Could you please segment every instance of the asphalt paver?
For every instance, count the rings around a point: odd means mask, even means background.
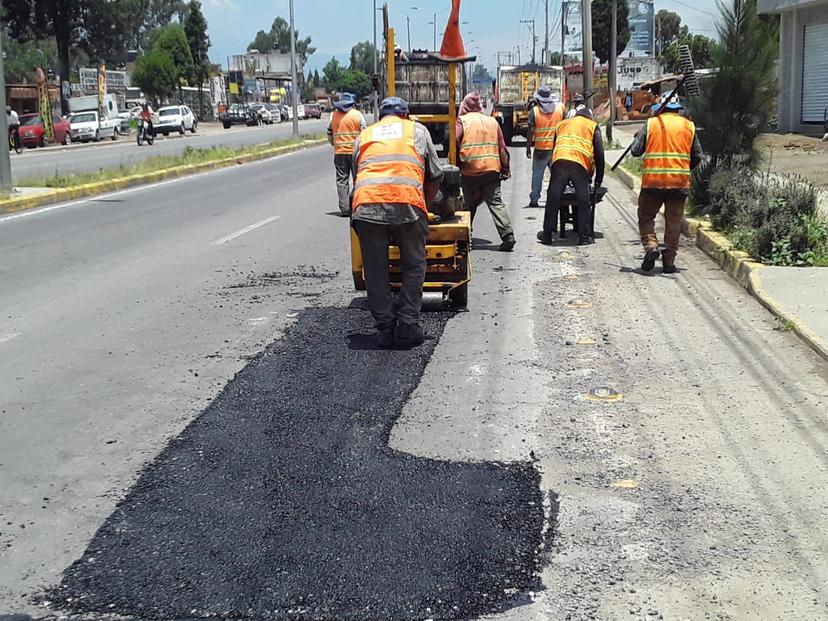
[[[239,372],[210,406],[146,468],[133,488],[99,530],[82,557],[65,572],[62,584],[49,595],[54,605],[76,611],[116,613],[144,618],[325,619],[383,619],[464,618],[508,608],[527,592],[539,588],[539,562],[544,530],[544,514],[539,475],[531,463],[455,462],[416,457],[387,447],[390,430],[410,393],[416,388],[450,314],[429,313],[425,320],[430,338],[421,346],[407,351],[376,348],[367,312],[356,308],[322,308],[303,311],[285,335]]]

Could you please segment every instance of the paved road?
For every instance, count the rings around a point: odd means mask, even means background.
[[[195,148],[208,148],[215,145],[234,147],[259,144],[290,137],[292,133],[292,123],[282,123],[270,126],[252,127],[235,126],[228,130],[212,127],[207,131],[193,135],[188,132],[183,138],[175,134],[167,138],[161,137],[150,147],[136,145],[134,132],[114,142],[106,141],[92,145],[78,145],[40,150],[26,149],[22,155],[12,154],[12,175],[16,183],[32,178],[81,172],[93,172],[101,169],[128,165],[153,156],[179,154],[188,146]],[[303,120],[299,124],[301,134],[324,134],[328,121],[326,114],[322,120]]]
[[[590,248],[540,246],[532,241],[542,213],[524,208],[529,162],[514,150],[514,180],[505,187],[520,240],[515,254],[498,253],[491,220],[479,213],[469,313],[428,316],[431,339],[423,348],[396,354],[372,348],[369,319],[348,281],[347,223],[337,217],[329,150],[318,149],[0,220],[0,613],[46,614],[57,607],[159,618],[207,617],[333,619],[486,618],[504,621],[555,619],[817,619],[828,615],[827,434],[828,368],[792,334],[776,331],[768,314],[692,247],[682,249],[678,276],[638,274],[632,195],[615,181],[597,219],[604,238]],[[620,403],[595,403],[583,398],[588,390],[601,385],[624,393]]]

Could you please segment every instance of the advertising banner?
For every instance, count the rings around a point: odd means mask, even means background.
[[[638,57],[645,56],[652,56],[654,48],[654,3],[650,0],[629,0],[629,15],[628,19],[630,34],[630,38],[624,54]]]
[[[46,138],[51,142],[55,142],[55,137],[51,104],[46,76],[42,68],[38,67],[36,70],[36,78],[38,98],[38,110]]]
[[[582,51],[582,28],[581,5],[580,0],[569,0],[564,3],[565,16],[564,14],[566,34],[565,43],[565,54],[581,55]]]
[[[655,58],[618,57],[617,66],[617,89],[620,91],[630,90],[644,82],[660,78],[661,76],[661,67]]]
[[[106,71],[104,63],[98,66],[97,80],[98,82],[97,88],[98,100],[98,108],[100,116],[105,118],[107,114],[105,107],[105,101],[107,92],[106,83]]]

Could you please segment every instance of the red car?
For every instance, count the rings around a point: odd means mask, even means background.
[[[40,114],[26,114],[20,116],[21,125],[19,131],[23,145],[30,148],[39,147],[45,147],[48,143],[41,120]],[[68,121],[53,113],[53,120],[56,143],[69,144],[71,143],[70,125]]]
[[[318,104],[314,103],[305,103],[304,106],[305,114],[305,118],[310,118],[321,119],[321,108]]]

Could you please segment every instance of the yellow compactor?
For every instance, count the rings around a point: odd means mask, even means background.
[[[463,210],[462,200],[458,196],[459,209],[451,217],[441,217],[430,213],[426,252],[427,268],[424,285],[424,293],[441,294],[443,301],[456,308],[466,308],[468,298],[468,285],[472,274],[470,257],[471,247],[471,216],[469,211]],[[457,147],[454,129],[457,117],[457,92],[456,79],[458,62],[448,62],[448,110],[440,114],[411,114],[412,119],[427,125],[447,125],[448,161],[452,166],[457,166]],[[397,64],[403,64],[405,60],[396,58],[394,29],[388,26],[387,5],[384,9],[385,43],[384,67],[386,92],[382,96],[395,96],[398,78]],[[357,290],[365,290],[362,255],[358,236],[351,226],[351,259],[354,284]],[[389,249],[390,277],[392,288],[399,290],[402,280],[399,248],[392,244]]]

